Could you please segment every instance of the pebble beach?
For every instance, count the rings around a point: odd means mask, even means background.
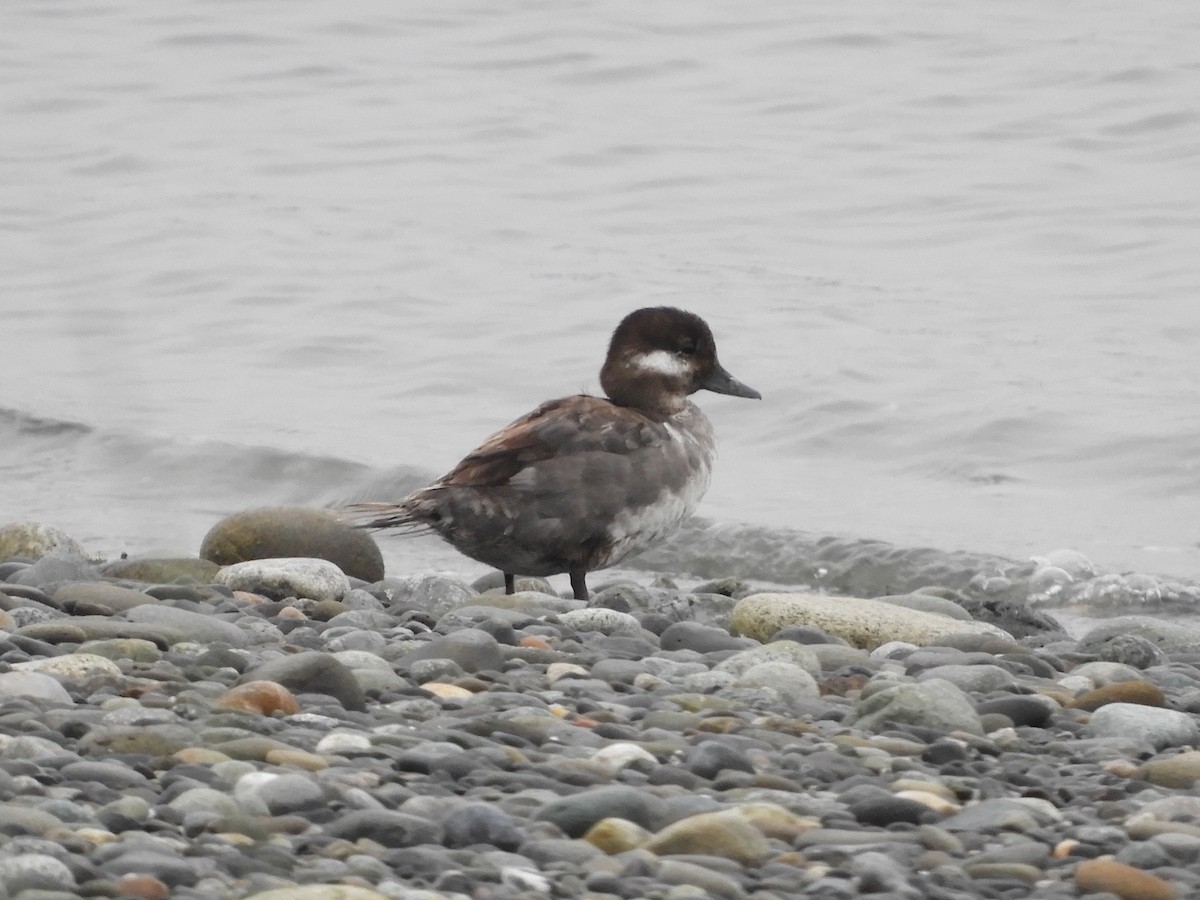
[[[521,580],[515,595],[444,573],[386,572],[372,537],[320,511],[270,510],[217,522],[195,557],[96,560],[70,536],[42,524],[0,526],[0,897],[39,900],[91,897],[283,900],[487,900],[505,898],[936,898],[1073,898],[1159,900],[1200,896],[1200,629],[1149,616],[1116,616],[1071,636],[1050,616],[1019,605],[977,603],[930,571],[928,582],[887,597],[845,596],[803,585],[780,589],[739,573],[684,587],[665,575],[632,581],[595,575],[590,605],[559,596],[542,580]]]

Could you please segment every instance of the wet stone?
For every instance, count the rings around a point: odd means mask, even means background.
[[[346,710],[362,710],[366,708],[363,690],[350,670],[331,655],[313,651],[278,658],[267,662],[245,673],[240,680],[242,684],[254,681],[275,682],[297,694],[307,692],[324,694],[335,697]]]
[[[1087,726],[1090,734],[1100,737],[1122,737],[1128,735],[1135,735],[1157,749],[1195,744],[1200,740],[1200,726],[1192,715],[1174,710],[1163,709],[1127,703],[1112,703],[1101,707],[1092,714]]]
[[[451,811],[442,822],[445,845],[451,847],[462,847],[478,844],[490,845],[504,850],[515,851],[524,840],[525,832],[511,816],[490,804],[465,804]]]
[[[109,578],[122,579],[160,585],[181,582],[202,584],[210,582],[220,566],[208,560],[191,557],[147,557],[122,559],[109,562],[100,567],[100,573]]]
[[[219,521],[203,539],[199,555],[223,567],[247,561],[277,558],[315,558],[327,561],[346,574],[367,582],[377,582],[384,577],[384,566],[379,547],[368,532],[356,528],[329,510],[301,507],[264,507],[240,512]]]
[[[878,794],[870,796],[851,804],[849,810],[856,820],[864,824],[879,827],[886,827],[895,823],[919,824],[935,818],[928,806],[913,800],[896,796],[881,789]]]
[[[1102,660],[1120,663],[1138,669],[1146,669],[1166,662],[1167,656],[1153,641],[1135,634],[1117,634],[1096,649],[1097,656]]]
[[[632,787],[615,786],[597,788],[562,798],[548,804],[539,811],[537,818],[555,824],[569,837],[575,838],[580,837],[597,822],[606,818],[619,818],[626,819],[652,831],[656,830],[664,824],[668,814],[666,805],[661,799]]]
[[[689,771],[701,778],[711,780],[724,770],[732,770],[752,773],[756,770],[750,760],[741,752],[718,741],[711,740],[702,742],[696,746],[689,752],[686,764]]]
[[[1016,695],[1009,697],[1003,697],[979,703],[976,708],[979,715],[1002,715],[1015,727],[1046,727],[1051,721],[1056,705],[1050,700],[1033,695]]]
[[[153,597],[139,591],[104,582],[69,582],[57,588],[53,595],[53,601],[57,607],[69,613],[88,614],[110,614],[119,613],[138,605],[155,602]]]
[[[462,629],[451,634],[437,637],[423,644],[404,657],[401,665],[409,666],[418,661],[436,659],[452,661],[465,672],[493,671],[503,669],[504,658],[497,641],[491,634],[479,629]]]
[[[76,884],[75,878],[68,866],[60,860],[52,856],[38,853],[28,853],[15,856],[0,856],[0,881],[10,897],[15,897],[19,894],[35,891],[72,891]]]
[[[245,632],[234,624],[212,615],[159,604],[151,604],[132,607],[122,614],[128,622],[169,629],[188,635],[188,639],[206,644],[221,643],[234,647],[246,647],[249,642]]]
[[[275,599],[295,597],[323,601],[338,601],[351,589],[345,574],[334,564],[323,559],[300,557],[288,558],[254,559],[225,566],[214,577],[215,583],[237,590],[260,594]]]
[[[32,564],[11,575],[8,580],[14,585],[35,587],[44,590],[52,596],[57,587],[66,582],[93,581],[97,579],[98,572],[95,566],[80,556],[50,554],[41,557]]]
[[[367,838],[385,847],[409,847],[421,844],[440,843],[443,836],[442,829],[438,824],[412,815],[380,809],[368,809],[350,812],[326,825],[326,830],[333,836],[352,841]]]
[[[660,645],[664,651],[684,649],[702,653],[717,651],[746,649],[754,644],[751,640],[732,636],[727,630],[695,622],[680,622],[670,625],[659,634]]]
[[[920,683],[905,683],[883,686],[876,692],[864,694],[856,706],[853,722],[858,728],[874,731],[884,730],[889,723],[906,723],[942,732],[959,731],[977,735],[984,734],[979,716],[969,698],[955,685],[942,679],[933,678]]]

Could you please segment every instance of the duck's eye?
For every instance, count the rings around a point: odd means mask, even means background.
[[[677,352],[681,355],[686,356],[694,356],[697,350],[697,345],[692,342],[681,344]]]

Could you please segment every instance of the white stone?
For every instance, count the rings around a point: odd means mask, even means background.
[[[1012,636],[1000,628],[987,623],[960,620],[863,598],[800,593],[761,593],[745,597],[734,607],[730,619],[731,632],[765,641],[781,629],[793,626],[815,627],[844,639],[855,646],[870,649],[893,640],[901,640],[920,645],[932,644],[948,635],[968,633],[992,635],[1012,640]]]
[[[121,676],[121,670],[117,664],[108,658],[88,653],[73,653],[62,656],[44,658],[15,663],[12,668],[17,671],[40,672],[45,674],[68,679],[81,679],[96,675]]]
[[[217,572],[213,581],[231,588],[276,597],[293,596],[318,600],[339,600],[351,589],[347,577],[338,566],[323,559],[296,557],[249,560],[224,567]]]

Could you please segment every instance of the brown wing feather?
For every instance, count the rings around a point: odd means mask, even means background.
[[[484,487],[504,485],[529,466],[546,459],[559,458],[574,452],[625,452],[657,443],[660,439],[647,419],[646,427],[631,429],[627,426],[618,430],[611,428],[611,401],[579,394],[547,402],[488,439],[439,481],[439,485]]]

